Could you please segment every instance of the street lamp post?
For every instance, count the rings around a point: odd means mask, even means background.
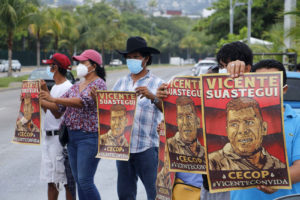
[[[248,0],[248,4],[247,19],[247,28],[248,26],[247,34],[247,38],[248,44],[250,44],[251,32],[251,12],[252,0]]]
[[[229,9],[230,17],[230,34],[233,34],[233,30],[234,18],[234,9],[235,7],[245,5],[245,3],[239,2],[235,2],[235,3],[233,6],[232,0],[230,0],[230,11]]]

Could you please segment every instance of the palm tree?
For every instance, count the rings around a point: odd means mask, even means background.
[[[49,9],[48,16],[49,14],[49,23],[48,25],[49,29],[48,33],[54,37],[54,43],[53,47],[55,51],[58,51],[59,46],[59,42],[60,38],[63,33],[64,25],[65,25],[64,21],[65,13],[68,11],[63,11],[63,10],[59,8],[60,9],[54,8],[56,9]]]
[[[13,40],[15,31],[18,27],[22,26],[22,23],[25,22],[25,19],[28,14],[28,13],[32,12],[34,7],[33,4],[29,3],[24,0],[1,0],[0,3],[0,19],[6,31],[7,39],[8,53],[9,67],[8,76],[12,76],[12,58]]]
[[[180,40],[179,47],[183,49],[186,49],[187,53],[187,59],[189,59],[192,51],[196,51],[197,50],[201,47],[201,43],[199,41],[197,37],[197,34],[193,32],[189,34],[188,34]]]
[[[82,21],[81,30],[81,34],[82,32],[79,46],[100,49],[102,56],[107,50],[110,51],[117,48],[121,45],[120,41],[124,41],[127,35],[121,31],[120,22],[120,17],[116,9],[113,8],[107,4],[100,2],[101,3],[96,3],[90,8],[85,7],[79,8],[80,17]],[[105,63],[104,55],[103,57],[103,63]],[[98,11],[101,10],[101,12]]]
[[[32,35],[36,38],[37,42],[36,44],[37,46],[37,67],[40,67],[40,42],[41,38],[45,36],[48,32],[49,31],[47,22],[49,21],[47,11],[46,9],[37,9],[35,12],[30,15],[29,14],[29,19],[30,23],[28,28],[31,35]]]
[[[63,29],[60,40],[59,39],[58,45],[59,49],[66,49],[70,55],[74,55],[73,54],[76,48],[78,41],[78,40],[80,37],[78,21],[80,21],[80,18],[79,18],[71,13],[72,12],[65,12],[63,20]]]

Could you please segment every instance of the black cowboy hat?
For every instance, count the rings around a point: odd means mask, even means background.
[[[146,41],[141,37],[138,36],[134,37],[130,37],[127,41],[126,50],[124,51],[115,50],[119,53],[123,55],[134,52],[141,52],[155,54],[160,54],[160,51],[154,48],[150,47],[148,47]]]

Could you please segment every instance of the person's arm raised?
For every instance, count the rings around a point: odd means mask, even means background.
[[[44,91],[41,91],[40,96],[41,98],[47,100],[45,101],[51,102],[56,104],[60,104],[64,106],[74,107],[77,108],[81,108],[83,107],[83,103],[81,99],[76,97],[68,98],[55,98],[53,97],[48,93]]]

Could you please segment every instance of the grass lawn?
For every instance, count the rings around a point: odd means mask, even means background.
[[[29,76],[30,75],[23,75],[25,76],[13,77],[4,77],[0,78],[0,88],[7,87],[8,87],[11,82],[22,82],[23,80],[27,80]]]

